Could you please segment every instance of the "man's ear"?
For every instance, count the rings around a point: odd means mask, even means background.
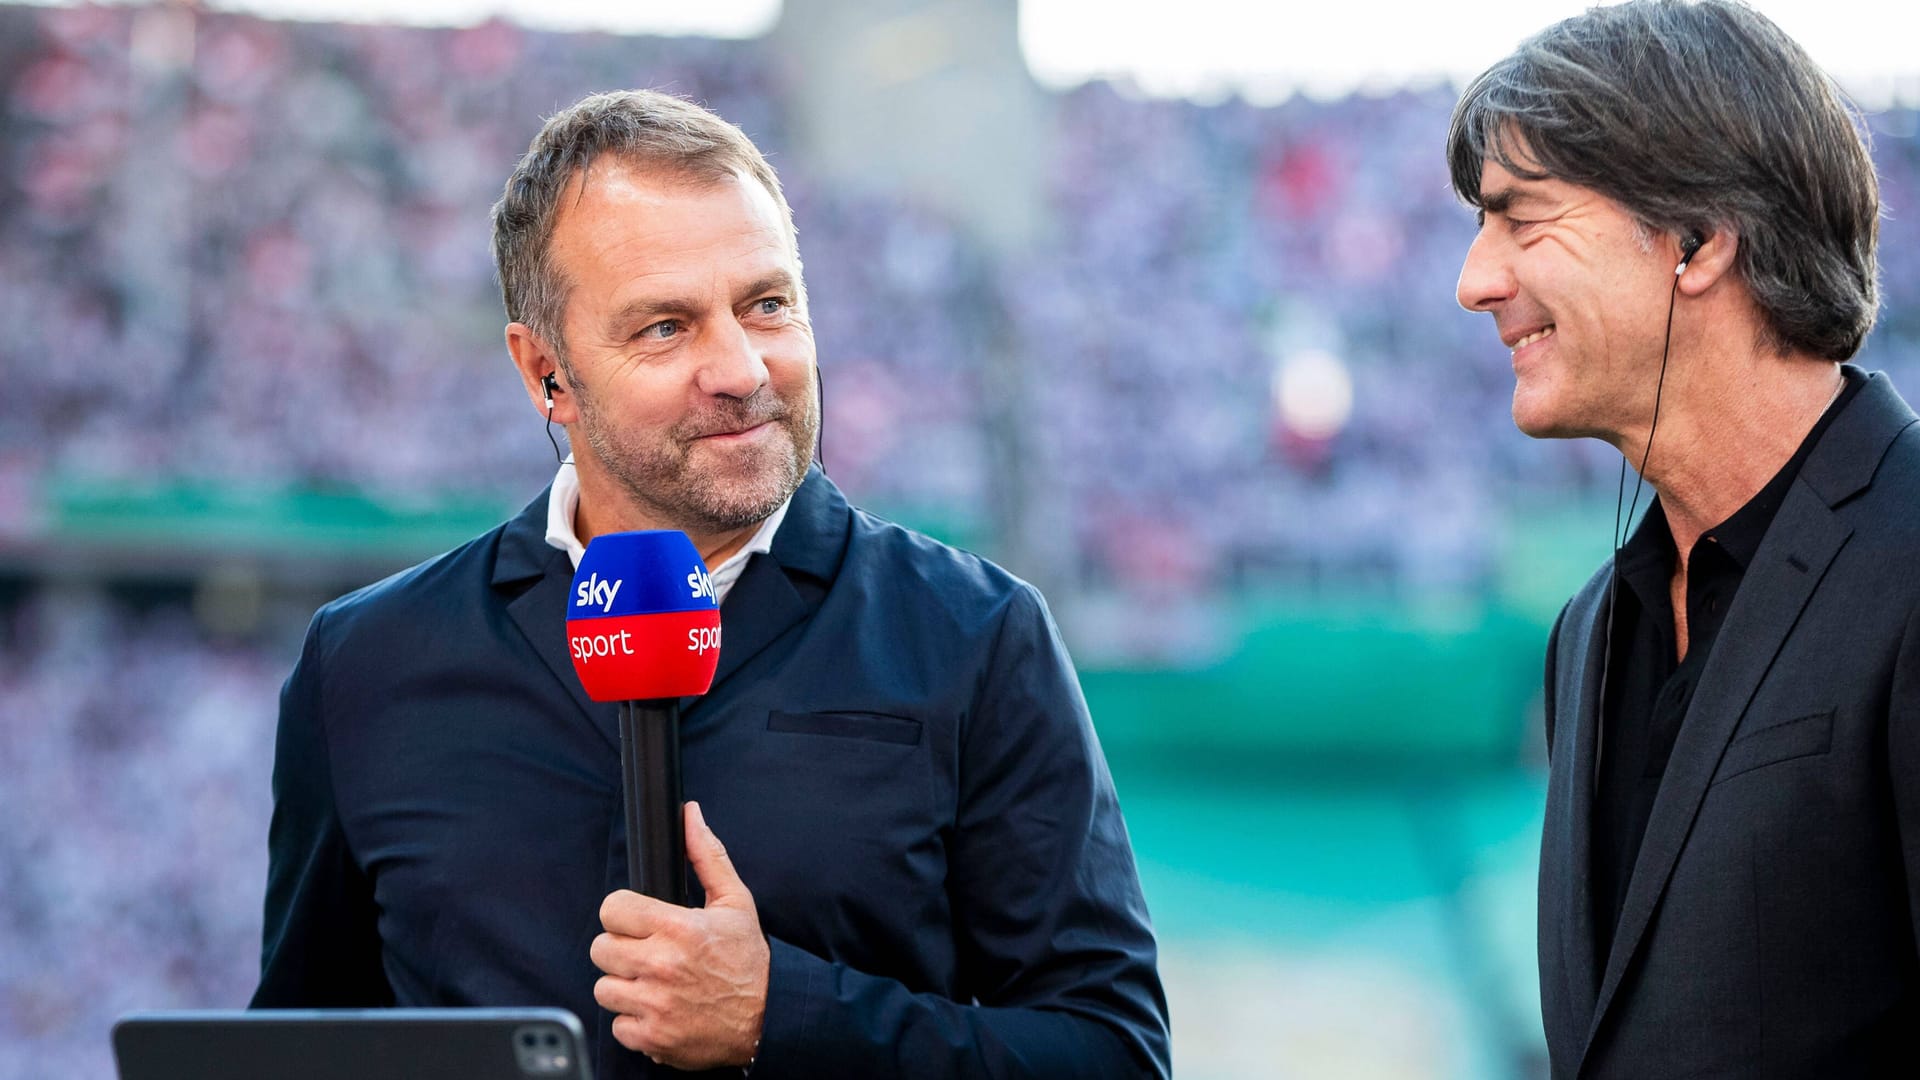
[[[1698,297],[1731,272],[1738,247],[1738,235],[1732,228],[1719,227],[1710,231],[1700,230],[1701,243],[1688,259],[1677,240],[1674,246],[1678,258],[1686,258],[1684,271],[1679,274],[1678,288],[1681,293],[1690,297]]]
[[[548,342],[524,323],[514,322],[506,326],[505,339],[509,353],[522,379],[524,389],[540,417],[562,425],[571,424],[579,418],[573,397],[568,392],[564,373],[559,364],[557,353]],[[556,378],[561,392],[553,396],[551,414],[548,408],[548,395],[543,381],[550,375]]]

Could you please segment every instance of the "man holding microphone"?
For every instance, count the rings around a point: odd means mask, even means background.
[[[1539,882],[1539,953],[1543,1016],[1555,1078],[1913,1076],[1920,1062],[1920,640],[1920,427],[1887,378],[1848,365],[1876,318],[1878,185],[1857,119],[1802,49],[1763,16],[1731,0],[1633,0],[1589,11],[1538,33],[1472,83],[1455,110],[1447,148],[1456,192],[1482,215],[1457,286],[1462,306],[1491,314],[1513,358],[1515,424],[1534,437],[1597,437],[1616,447],[1656,493],[1643,522],[1565,607],[1548,642],[1545,703],[1551,766]]]
[[[594,1062],[600,1078],[749,1066],[754,1077],[1164,1076],[1169,1070],[1167,1017],[1149,924],[1119,806],[1069,660],[1038,593],[995,566],[853,509],[812,462],[820,418],[814,348],[793,223],[773,170],[737,128],[680,99],[646,91],[593,95],[550,119],[512,175],[494,212],[495,253],[509,319],[507,346],[538,415],[567,428],[575,451],[547,493],[483,538],[322,608],[282,696],[260,1007],[555,1005],[601,1021]],[[587,701],[572,671],[564,627],[574,566],[592,536],[651,527],[686,531],[709,567],[725,630],[714,685],[682,718],[687,852],[699,887],[684,909],[625,890],[615,707]]]

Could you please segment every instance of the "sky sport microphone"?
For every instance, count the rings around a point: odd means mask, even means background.
[[[573,578],[573,599],[568,609],[567,632],[574,668],[592,701],[620,703],[620,734],[629,880],[634,891],[683,906],[688,903],[678,723],[680,697],[705,694],[714,676],[720,649],[720,614],[706,569],[690,539],[680,531],[650,530],[604,534],[591,540]]]

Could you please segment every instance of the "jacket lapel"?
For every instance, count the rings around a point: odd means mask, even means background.
[[[721,686],[748,661],[805,618],[810,609],[778,563],[768,556],[755,555],[728,594],[722,609],[721,651],[709,693]]]
[[[796,576],[830,583],[839,566],[850,530],[851,510],[836,486],[815,466],[795,493],[769,553],[752,557],[722,604],[722,647],[710,695],[741,668],[810,615],[816,605],[808,602],[796,584]],[[697,698],[686,698],[682,706],[690,709]]]
[[[492,584],[497,591],[511,594],[505,608],[528,644],[570,696],[584,716],[591,720],[611,749],[618,749],[617,714],[613,706],[590,701],[574,670],[568,648],[565,627],[573,567],[566,553],[545,544],[545,528],[548,493],[544,492],[503,528],[495,558]]]
[[[1765,537],[1727,615],[1679,733],[1653,807],[1624,901],[1586,1042],[1589,1050],[1664,892],[1730,737],[1806,604],[1853,531],[1832,509],[1867,487],[1892,441],[1915,417],[1884,377],[1876,373],[1815,447]]]

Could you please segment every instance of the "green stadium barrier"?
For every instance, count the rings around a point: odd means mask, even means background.
[[[1224,615],[1240,628],[1235,649],[1219,662],[1192,668],[1082,667],[1081,680],[1104,745],[1116,756],[1250,763],[1337,759],[1355,764],[1504,765],[1519,759],[1537,708],[1542,650],[1553,614],[1594,565],[1606,542],[1591,508],[1517,516],[1492,596],[1451,600],[1275,598],[1236,605]],[[443,496],[417,501],[385,499],[361,491],[249,491],[187,481],[148,488],[69,482],[57,484],[46,518],[53,541],[199,549],[227,554],[300,554],[351,561],[390,558],[395,567],[463,542],[490,528],[515,508],[494,497]],[[980,539],[967,522],[916,515],[916,523],[955,543]]]
[[[1196,670],[1082,669],[1081,680],[1102,740],[1112,753],[1205,756],[1332,758],[1348,760],[1504,764],[1517,760],[1540,684],[1546,625],[1493,600],[1435,606],[1348,602],[1279,604],[1250,612],[1239,649],[1220,663]]]
[[[358,556],[385,554],[416,558],[462,543],[494,526],[514,508],[498,499],[456,495],[417,500],[383,498],[361,491],[251,490],[207,483],[180,482],[148,487],[65,481],[52,486],[53,498],[46,517],[54,537],[97,544],[115,542],[188,547],[207,545],[213,550],[236,554],[275,554],[297,551]]]

